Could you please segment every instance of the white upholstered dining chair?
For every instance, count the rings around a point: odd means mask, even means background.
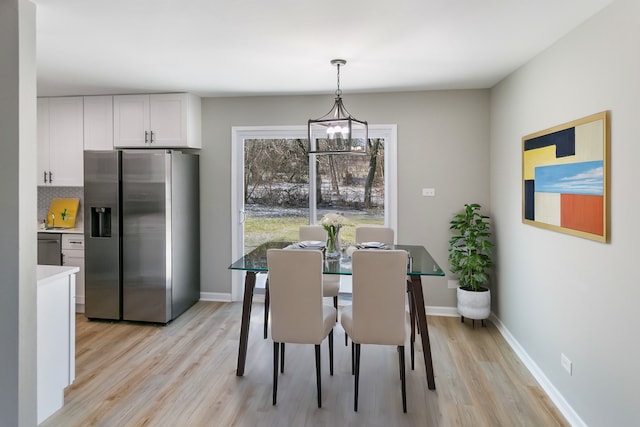
[[[361,225],[356,227],[355,231],[356,243],[371,242],[379,242],[388,245],[394,244],[395,238],[394,230],[389,227],[374,225]],[[411,369],[414,369],[414,356],[415,336],[417,321],[413,299],[413,297],[410,293],[409,298],[410,313],[411,331],[410,353],[411,361]],[[411,278],[407,276],[407,290],[410,289]],[[345,346],[348,343],[345,337]]]
[[[285,343],[315,344],[316,375],[318,407],[322,404],[321,383],[320,343],[328,336],[329,348],[330,374],[333,375],[333,327],[336,322],[336,311],[334,307],[323,304],[322,289],[322,274],[323,268],[322,252],[315,250],[293,249],[269,249],[267,253],[271,306],[271,334],[273,341],[273,406],[277,402],[278,360],[281,356],[280,371],[284,373]]]
[[[394,230],[389,227],[378,226],[372,225],[360,225],[355,227],[355,235],[356,243],[371,242],[380,242],[386,244],[394,244]]]
[[[323,297],[329,297],[333,298],[333,304],[336,309],[338,309],[338,298],[340,287],[340,275],[334,274],[323,274]],[[326,242],[327,238],[327,231],[321,225],[305,225],[299,227],[299,241],[321,241]]]
[[[355,375],[354,387],[354,411],[358,410],[358,401],[360,366],[360,344],[396,345],[398,350],[403,410],[406,413],[406,392],[404,347],[406,338],[406,317],[405,306],[407,253],[402,250],[357,250],[352,254],[353,286],[352,305],[343,309],[341,317],[341,324],[352,341],[352,369]]]
[[[355,229],[355,238],[357,244],[368,242],[379,242],[388,245],[394,244],[394,240],[395,234],[393,228],[376,225],[358,225]],[[348,340],[345,334],[345,346],[348,345]]]
[[[324,274],[322,287],[323,291],[323,297],[329,297],[333,298],[333,304],[336,309],[336,314],[338,309],[338,298],[340,287],[340,275],[334,274]],[[321,225],[304,225],[299,227],[299,241],[319,241],[326,242],[327,238],[327,232]],[[264,330],[263,334],[265,339],[267,338],[270,298],[268,282],[265,292]],[[336,315],[336,322],[337,320],[337,313]]]

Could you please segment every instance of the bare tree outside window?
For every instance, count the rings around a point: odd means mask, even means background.
[[[246,215],[245,226],[245,252],[268,240],[294,241],[298,239],[298,227],[309,222],[309,159],[306,139],[249,139],[244,141],[245,168],[244,197]],[[355,225],[362,223],[384,224],[384,139],[369,139],[368,155],[319,155],[315,159],[317,223],[326,212],[341,212]],[[343,242],[354,242],[354,227],[346,227],[341,234]]]

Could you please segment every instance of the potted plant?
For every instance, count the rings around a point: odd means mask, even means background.
[[[457,307],[463,323],[465,317],[475,320],[482,320],[484,326],[484,320],[490,316],[490,290],[485,286],[489,280],[487,271],[493,264],[491,257],[493,245],[490,240],[491,236],[489,217],[479,213],[480,204],[465,204],[464,212],[456,214],[450,222],[450,229],[454,232],[449,242],[448,257],[452,273],[458,273],[459,287],[457,291]]]

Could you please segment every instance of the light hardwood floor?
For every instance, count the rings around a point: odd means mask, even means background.
[[[568,424],[491,323],[486,328],[461,324],[459,318],[428,316],[436,385],[436,391],[427,390],[421,345],[416,342],[416,370],[407,369],[408,414],[403,414],[396,351],[394,347],[362,346],[359,412],[353,412],[353,378],[351,374],[350,347],[345,347],[343,332],[338,323],[334,330],[334,377],[329,376],[327,342],[322,344],[322,409],[317,408],[315,378],[314,350],[312,345],[287,345],[285,373],[279,377],[278,406],[271,405],[272,375],[272,340],[262,338],[262,304],[253,306],[245,377],[235,376],[241,311],[241,303],[199,302],[168,326],[88,321],[81,315],[77,316],[76,381],[66,390],[64,407],[44,422],[42,426],[317,426],[564,426]],[[410,361],[407,344],[407,367]]]

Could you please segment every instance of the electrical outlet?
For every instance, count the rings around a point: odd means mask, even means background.
[[[449,279],[447,283],[448,284],[448,288],[453,289],[459,287],[459,280],[455,280]]]
[[[423,188],[422,191],[422,195],[426,197],[435,197],[435,188]]]
[[[572,375],[572,363],[571,361],[565,354],[561,353],[561,363],[562,367],[566,370],[569,375]]]

